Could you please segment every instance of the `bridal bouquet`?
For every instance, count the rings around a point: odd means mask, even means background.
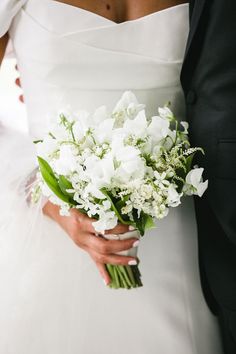
[[[111,113],[105,106],[99,107],[94,113],[83,111],[71,114],[60,113],[58,119],[44,139],[36,142],[39,166],[38,178],[32,194],[33,201],[37,202],[41,195],[48,197],[50,201],[60,206],[62,215],[68,215],[71,207],[75,208],[97,220],[92,224],[98,235],[108,238],[103,231],[113,229],[118,222],[129,225],[136,230],[136,234],[143,236],[146,230],[155,227],[154,220],[166,217],[171,207],[176,207],[181,204],[181,198],[186,195],[197,195],[202,196],[207,187],[207,181],[203,182],[202,178],[203,168],[192,168],[192,161],[194,154],[198,151],[203,152],[201,148],[191,147],[188,140],[188,122],[178,122],[174,115],[168,106],[158,109],[157,115],[150,117],[146,116],[144,104],[140,104],[132,92],[127,91],[123,95]],[[110,287],[115,288],[133,288],[142,286],[141,275],[137,266],[117,266],[108,264],[107,269],[112,280]],[[130,235],[124,237],[133,237],[134,230]]]

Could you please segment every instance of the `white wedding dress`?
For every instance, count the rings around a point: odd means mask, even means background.
[[[158,106],[171,101],[173,110],[184,120],[184,102],[179,77],[188,31],[188,4],[180,5],[134,20],[118,24],[91,12],[51,0],[0,0],[0,37],[8,30],[15,49],[28,111],[29,135],[25,136],[2,128],[0,132],[0,187],[0,354],[222,354],[217,321],[208,310],[201,291],[198,268],[197,234],[192,198],[186,199],[181,206],[172,210],[167,218],[157,223],[157,228],[147,233],[139,248],[140,266],[144,287],[132,290],[111,290],[105,286],[92,260],[52,221],[41,213],[40,205],[28,207],[25,195],[25,182],[28,175],[35,167],[35,154],[32,140],[42,138],[48,127],[49,120],[61,108],[92,110],[105,103],[111,109],[125,90],[133,90],[141,103],[146,103],[149,115],[156,113]]]

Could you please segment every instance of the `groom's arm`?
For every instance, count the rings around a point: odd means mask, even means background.
[[[7,34],[1,38],[0,39],[0,65],[1,65],[3,58],[5,54],[6,49],[8,41],[8,36]]]

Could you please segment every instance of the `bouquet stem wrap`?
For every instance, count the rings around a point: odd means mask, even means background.
[[[141,274],[139,270],[138,265],[115,265],[107,264],[106,267],[110,277],[111,281],[108,287],[115,289],[124,288],[128,289],[135,288],[143,286],[141,279]],[[103,237],[109,240],[113,240],[117,239],[122,240],[134,238],[140,239],[140,234],[138,230],[130,231],[123,234],[116,235],[112,234],[105,234]],[[119,255],[137,258],[138,247],[133,247],[128,250],[116,253]]]

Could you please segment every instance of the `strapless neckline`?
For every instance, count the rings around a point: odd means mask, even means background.
[[[10,32],[17,55],[28,112],[30,133],[36,140],[46,133],[49,116],[54,116],[57,110],[69,106],[74,111],[83,110],[92,111],[102,104],[111,109],[125,90],[130,90],[134,92],[140,101],[147,105],[149,116],[156,113],[156,107],[171,101],[177,116],[184,116],[183,95],[179,80],[180,71],[184,54],[188,32],[188,5],[184,4],[173,7],[133,20],[117,24],[101,16],[86,10],[53,0],[28,0],[13,21]]]
[[[53,4],[60,7],[61,6],[65,8],[71,9],[73,11],[78,11],[78,12],[86,14],[88,16],[90,16],[102,21],[105,22],[109,23],[115,26],[122,26],[127,24],[139,22],[140,21],[144,21],[152,17],[156,16],[161,15],[164,13],[168,13],[174,11],[178,8],[190,6],[188,5],[190,4],[186,3],[180,4],[175,6],[169,7],[162,10],[157,11],[135,19],[129,20],[124,21],[119,23],[115,21],[109,19],[103,16],[89,10],[83,9],[83,8],[68,4],[64,2],[61,2],[57,0],[45,0],[45,1]]]

